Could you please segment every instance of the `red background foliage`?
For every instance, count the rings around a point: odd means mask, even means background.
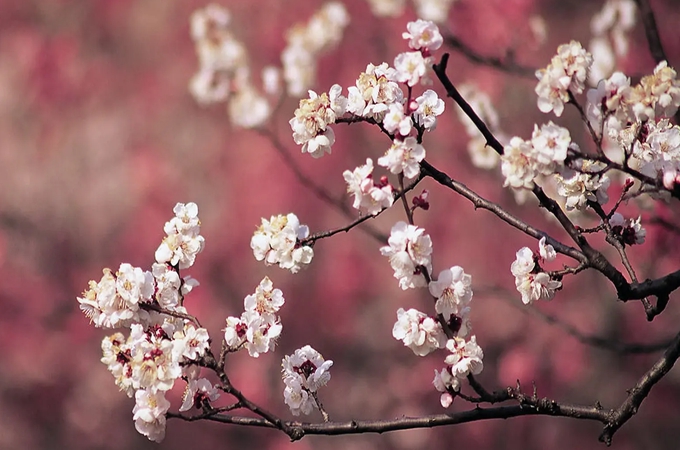
[[[189,13],[206,3],[156,0],[47,1],[5,0],[0,11],[0,398],[0,448],[49,449],[158,448],[135,432],[130,413],[134,402],[118,391],[99,359],[102,331],[93,328],[78,310],[75,298],[106,267],[116,268],[122,261],[148,268],[174,203],[195,201],[199,206],[207,246],[190,272],[202,285],[188,297],[187,306],[218,340],[226,316],[241,314],[242,300],[268,274],[288,300],[282,311],[284,332],[276,352],[253,360],[242,354],[230,356],[227,370],[237,388],[284,417],[291,417],[281,398],[280,358],[308,342],[334,363],[330,385],[321,394],[333,420],[386,418],[442,412],[430,380],[443,363],[443,352],[419,359],[390,336],[398,307],[432,308],[428,295],[399,289],[386,260],[379,256],[379,243],[358,230],[317,243],[312,267],[294,276],[275,267],[267,268],[253,259],[248,240],[261,217],[293,211],[316,232],[344,225],[347,219],[304,189],[271,145],[262,135],[230,127],[223,107],[199,109],[185,88],[197,65],[188,27]],[[474,331],[485,352],[485,368],[480,378],[489,388],[536,382],[539,395],[576,403],[616,406],[658,355],[627,356],[589,347],[526,311],[513,287],[509,267],[518,248],[537,243],[427,179],[422,185],[431,191],[432,209],[416,213],[416,223],[433,235],[435,272],[457,264],[472,274],[475,293],[472,316]],[[599,424],[541,416],[378,435],[308,437],[292,445],[281,432],[171,420],[163,448],[315,448],[372,449],[464,448],[489,449],[598,448]],[[545,67],[558,44],[573,39],[589,41],[589,19],[601,6],[600,2],[514,0],[478,2],[461,0],[453,6],[448,26],[479,53],[500,55],[513,48],[522,64]],[[554,301],[536,306],[587,333],[628,342],[651,342],[675,334],[680,312],[676,301],[650,325],[639,303],[621,304],[601,275],[588,272],[568,279]],[[325,91],[335,82],[348,87],[369,62],[389,61],[406,46],[400,35],[413,10],[396,19],[375,19],[364,2],[347,1],[351,22],[339,48],[321,58],[317,90]],[[298,99],[287,99],[270,124],[304,170],[317,182],[340,197],[346,188],[340,172],[380,156],[390,143],[367,125],[337,126],[333,154],[317,161],[298,153],[287,125]],[[450,103],[437,131],[424,137],[429,161],[491,200],[505,204],[516,214],[565,241],[555,224],[530,207],[513,206],[510,193],[502,189],[498,174],[473,168],[465,150],[467,139]],[[254,68],[278,63],[286,28],[308,18],[322,3],[297,0],[221,1],[234,16],[233,31],[248,47]],[[448,69],[454,84],[472,80],[494,99],[504,132],[527,137],[535,124],[552,120],[535,109],[534,82],[475,65],[454,52]],[[680,437],[680,374],[676,369],[655,387],[635,418],[614,438],[615,449],[676,448]],[[674,237],[650,224],[647,243],[631,254],[641,278],[662,274],[678,266]],[[671,65],[680,61],[677,1],[652,1]],[[640,24],[631,34],[631,52],[620,67],[636,77],[654,69]],[[541,47],[532,42],[526,24],[533,13],[542,15],[548,25],[548,41]],[[575,141],[588,145],[577,115],[569,108],[559,123],[570,128]],[[396,207],[371,223],[385,233],[404,213]],[[642,213],[673,215],[666,206]],[[458,399],[451,410],[469,408]],[[175,408],[181,392],[170,395]]]

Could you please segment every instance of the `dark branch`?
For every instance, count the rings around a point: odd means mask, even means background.
[[[621,426],[636,414],[642,402],[648,395],[654,385],[668,373],[680,356],[680,332],[673,341],[664,354],[648,372],[643,375],[634,388],[629,391],[629,395],[620,407],[613,412],[599,439],[606,444],[610,446],[612,437]]]

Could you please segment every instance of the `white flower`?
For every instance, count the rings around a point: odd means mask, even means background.
[[[424,229],[400,221],[392,227],[390,236],[388,240],[388,245],[380,249],[382,255],[387,256],[394,271],[394,277],[398,279],[401,288],[405,290],[410,288],[427,286],[418,266],[423,266],[431,272],[431,262],[432,244],[430,236],[424,233]]]
[[[528,274],[534,269],[535,265],[534,255],[532,251],[528,247],[524,247],[517,251],[516,256],[516,260],[512,263],[511,268],[511,273],[516,277],[520,277]]]
[[[559,195],[566,198],[566,210],[570,211],[575,209],[582,210],[586,207],[588,201],[595,202],[602,205],[607,203],[609,199],[607,192],[611,180],[605,175],[593,175],[570,170],[562,170],[561,173],[554,175],[557,182],[557,190]]]
[[[295,117],[289,121],[293,132],[293,138],[296,144],[302,145],[302,152],[307,153],[316,158],[322,157],[325,153],[331,153],[331,147],[335,140],[333,130],[327,126],[335,122],[336,118],[336,110],[339,104],[332,105],[331,101],[326,93],[319,95],[310,90],[308,99],[301,99],[299,106],[295,112]],[[333,90],[334,93],[337,97],[337,91]]]
[[[404,173],[405,178],[412,179],[417,177],[420,172],[419,162],[424,159],[426,153],[424,147],[417,142],[416,138],[412,137],[408,137],[402,141],[398,140],[394,140],[392,145],[385,155],[378,159],[378,164],[389,169],[393,174]]]
[[[443,331],[440,324],[434,319],[421,312],[414,309],[410,309],[406,311],[401,307],[397,312],[397,321],[394,326],[392,333],[394,338],[403,342],[405,346],[410,348],[417,356],[424,356],[439,348],[443,348],[446,342],[446,336]]]
[[[404,97],[403,92],[395,80],[395,69],[389,67],[387,63],[382,63],[379,67],[369,63],[365,72],[360,74],[354,86],[348,88],[348,96],[347,111],[355,115],[374,119],[381,122],[390,104],[397,103],[401,103]]]
[[[373,163],[371,159],[367,158],[365,165],[357,167],[353,172],[347,170],[343,172],[343,176],[348,185],[347,190],[354,198],[353,206],[354,208],[372,215],[379,213],[384,208],[390,207],[393,203],[394,199],[391,185],[388,183],[383,184],[386,179],[375,182],[372,177]]]
[[[287,269],[296,274],[301,268],[303,264],[309,264],[313,257],[313,251],[311,247],[298,245],[299,240],[304,239],[309,236],[309,228],[305,225],[301,225],[295,214],[291,213],[287,215],[272,216],[270,220],[262,219],[262,223],[255,232],[250,242],[255,258],[259,261],[264,260],[267,265],[277,264],[282,268]]]
[[[477,345],[475,336],[471,336],[470,340],[466,341],[459,337],[455,337],[447,341],[446,346],[447,350],[452,353],[445,358],[445,362],[450,368],[452,375],[459,379],[464,378],[469,374],[478,375],[483,369],[483,350]]]
[[[234,351],[241,348],[246,339],[246,334],[249,326],[240,318],[231,316],[226,319],[227,326],[224,330],[224,337],[226,345],[228,346],[230,350]]]
[[[593,60],[592,55],[583,49],[579,42],[572,41],[568,44],[563,44],[558,47],[557,52],[547,67],[536,72],[539,82],[534,90],[538,96],[538,109],[545,113],[552,111],[559,117],[563,113],[564,103],[569,101],[569,91],[575,94],[581,93],[585,86],[587,71]]]
[[[552,245],[546,243],[546,237],[542,237],[539,241],[539,254],[544,260],[548,262],[553,261],[556,257],[556,253]]]
[[[431,58],[424,58],[422,53],[419,50],[414,52],[406,52],[398,54],[394,60],[395,76],[395,80],[406,84],[411,87],[416,85],[424,77],[431,62]]]
[[[190,267],[195,263],[196,255],[202,251],[204,246],[204,238],[200,234],[200,221],[198,218],[198,206],[194,203],[177,203],[174,209],[175,217],[165,224],[164,229],[166,236],[156,251],[155,255],[157,263],[167,263],[173,266],[178,266],[181,270]]]
[[[417,109],[414,112],[415,122],[424,127],[428,131],[433,131],[436,127],[437,121],[437,117],[443,113],[445,108],[445,102],[439,97],[435,91],[428,89],[420,96],[416,98]]]
[[[438,280],[434,280],[429,283],[429,291],[437,300],[435,306],[436,312],[443,315],[444,319],[448,321],[451,315],[462,315],[462,311],[468,306],[472,298],[473,293],[471,289],[471,276],[465,273],[463,269],[459,266],[455,266],[440,272]]]
[[[165,415],[171,404],[165,397],[163,392],[150,392],[146,390],[138,390],[135,394],[136,403],[133,409],[133,419],[135,422],[135,427],[139,433],[147,437],[150,441],[161,442],[165,436],[166,419]]]
[[[193,407],[200,409],[205,404],[216,400],[221,396],[217,388],[213,387],[209,380],[202,378],[199,379],[190,379],[183,395],[183,402],[179,409],[180,412],[188,411]]]
[[[245,311],[240,319],[247,327],[244,346],[248,351],[250,356],[257,358],[262,353],[266,353],[275,349],[276,341],[280,335],[282,330],[282,326],[276,316],[272,314],[260,314],[254,311]]]
[[[530,304],[538,300],[551,300],[554,296],[557,289],[561,288],[562,284],[560,281],[552,280],[548,274],[543,272],[532,274],[527,274],[523,276],[516,277],[515,285],[518,291],[522,296],[522,300],[524,304]]]
[[[284,391],[284,401],[289,407],[293,415],[298,416],[301,414],[309,415],[313,410],[316,404],[313,398],[305,388],[304,390],[301,380],[298,376],[297,378],[290,378],[286,384]]]
[[[501,168],[502,174],[505,176],[504,187],[532,189],[534,185],[534,179],[537,174],[532,156],[533,149],[530,143],[525,141],[518,137],[513,137],[508,145],[504,146],[504,152],[501,158],[502,163]]]
[[[630,110],[629,114],[641,122],[648,120],[653,120],[672,117],[677,111],[680,104],[680,80],[677,80],[677,74],[675,70],[667,65],[667,61],[663,61],[656,66],[653,74],[643,77],[638,85],[626,91],[625,100]]]
[[[267,313],[272,314],[278,312],[285,302],[282,291],[279,289],[274,289],[273,284],[269,278],[265,276],[258,286],[255,293],[245,297],[244,302],[245,311],[253,311],[262,314]]]
[[[193,98],[201,105],[208,105],[223,102],[228,99],[230,92],[230,79],[221,72],[208,68],[202,68],[192,77],[189,83],[189,91]]]
[[[316,392],[320,387],[324,386],[330,381],[331,375],[329,371],[334,362],[330,360],[325,360],[321,354],[310,346],[308,345],[296,350],[292,355],[286,355],[282,361],[282,378],[284,383],[288,384],[290,380],[302,380],[301,386],[306,390],[310,392]]]
[[[183,330],[175,332],[173,336],[173,343],[174,359],[178,360],[183,359],[193,361],[204,355],[209,348],[209,335],[206,329],[202,328],[196,328],[190,324],[186,324]]]
[[[536,124],[531,138],[532,150],[531,156],[535,162],[535,166],[540,173],[548,175],[554,172],[556,166],[561,166],[566,158],[568,149],[571,142],[569,131],[565,128],[555,125],[552,121],[547,124],[542,125],[540,130]]]
[[[402,35],[403,38],[409,40],[409,47],[414,50],[433,51],[441,47],[443,43],[443,38],[439,31],[438,27],[432,22],[419,19],[418,21],[407,23],[407,28],[408,32],[404,32]]]
[[[412,121],[411,117],[404,114],[404,106],[400,103],[394,103],[389,106],[388,110],[383,119],[383,127],[390,133],[394,133],[398,131],[398,134],[402,136],[407,136],[410,132],[412,128]]]
[[[435,376],[433,380],[433,384],[436,390],[443,393],[440,398],[440,403],[444,408],[448,408],[453,403],[453,396],[447,391],[452,390],[456,392],[460,390],[460,380],[452,375],[450,370],[447,366],[439,372],[435,369]]]

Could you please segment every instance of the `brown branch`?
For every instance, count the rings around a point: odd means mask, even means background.
[[[653,386],[663,377],[668,373],[680,356],[680,333],[678,333],[672,343],[661,358],[640,379],[634,388],[631,389],[628,396],[621,406],[611,413],[608,422],[599,438],[604,444],[610,445],[613,436],[620,427],[636,414],[642,402],[648,395]]]
[[[322,201],[336,209],[348,218],[352,218],[354,215],[350,209],[342,200],[334,198],[326,189],[316,183],[302,170],[288,150],[281,142],[275,133],[267,129],[256,129],[260,134],[267,138],[284,160],[284,162],[293,173],[300,183]],[[367,224],[361,229],[378,241],[383,242],[387,240],[386,236]]]
[[[345,226],[332,230],[316,233],[298,241],[298,245],[307,245],[312,244],[318,240],[332,236],[343,232],[347,232],[358,225],[381,214],[389,208],[382,208],[379,212],[374,215],[365,215],[355,219],[355,220]],[[422,172],[414,181],[394,196],[395,201],[401,198],[405,198],[405,194],[415,188],[419,182],[423,179],[424,175]],[[382,243],[387,242],[388,238],[384,235],[380,241]]]
[[[596,406],[585,406],[554,403],[548,404],[541,403],[537,406],[525,405],[518,405],[489,408],[477,408],[466,411],[448,414],[441,414],[418,417],[403,417],[385,420],[354,420],[342,422],[313,423],[297,422],[285,422],[285,425],[300,431],[299,439],[306,435],[341,435],[371,433],[381,433],[393,431],[421,428],[429,428],[466,423],[480,420],[501,419],[530,415],[546,415],[598,421],[605,424],[609,413]],[[249,426],[273,428],[272,424],[263,419],[239,416],[223,415],[215,415],[205,418],[210,421]]]
[[[502,220],[513,227],[538,240],[546,236],[546,242],[554,247],[556,251],[572,258],[582,263],[588,263],[587,258],[582,252],[575,248],[566,245],[549,236],[546,232],[537,229],[511,214],[500,206],[480,196],[463,184],[454,180],[445,173],[440,171],[434,167],[425,160],[422,160],[421,166],[426,175],[443,185],[451,189],[472,202],[475,207],[487,210],[494,214]]]
[[[511,52],[505,58],[483,55],[480,54],[464,43],[454,34],[445,32],[443,37],[446,45],[457,51],[464,56],[470,61],[474,63],[490,67],[506,73],[515,75],[526,78],[535,79],[535,75],[536,69],[520,65],[515,62]]]
[[[657,64],[667,59],[660,37],[652,8],[647,0],[635,0],[640,12],[649,48],[651,54]]]

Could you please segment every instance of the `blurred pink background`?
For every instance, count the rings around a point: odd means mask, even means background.
[[[293,444],[280,432],[208,423],[169,422],[165,442],[155,445],[135,431],[131,411],[135,402],[119,392],[100,359],[103,331],[90,326],[74,300],[105,267],[117,268],[122,261],[149,269],[175,202],[197,202],[207,246],[189,273],[202,282],[185,303],[218,341],[226,316],[241,314],[243,300],[266,274],[284,291],[283,332],[276,352],[253,359],[243,354],[231,355],[227,367],[234,384],[251,398],[285,418],[292,419],[282,398],[281,357],[308,343],[334,362],[331,384],[320,393],[333,420],[393,418],[443,412],[431,382],[434,369],[443,367],[443,351],[420,359],[390,336],[398,308],[432,309],[426,293],[400,290],[378,242],[359,230],[317,243],[312,267],[296,275],[256,262],[248,243],[261,218],[292,211],[315,232],[343,226],[349,220],[304,189],[270,143],[257,132],[232,128],[223,107],[200,108],[187,93],[187,83],[198,67],[188,24],[191,12],[207,3],[157,0],[45,1],[3,0],[0,13],[0,449],[290,448],[395,449],[579,449],[601,448],[599,423],[547,417],[530,417],[376,435],[328,437],[312,436]],[[435,273],[458,264],[474,277],[473,330],[486,355],[480,380],[491,390],[519,381],[529,390],[534,380],[539,394],[561,401],[615,407],[660,354],[628,356],[589,347],[531,314],[522,306],[509,269],[519,247],[537,243],[427,179],[421,186],[430,190],[431,210],[416,212],[416,222],[433,236]],[[590,18],[601,2],[511,0],[478,2],[459,0],[452,9],[447,26],[481,54],[501,55],[511,47],[523,65],[545,67],[558,44],[576,39],[588,44]],[[640,303],[621,304],[602,276],[590,271],[566,280],[555,301],[534,306],[590,334],[628,342],[654,342],[676,334],[680,311],[676,298],[661,316],[647,324]],[[407,47],[400,34],[415,16],[411,8],[399,19],[375,19],[364,0],[345,1],[351,20],[340,47],[322,57],[316,90],[325,92],[334,82],[349,87],[368,62],[390,61]],[[493,98],[505,133],[529,137],[534,124],[553,120],[571,129],[574,140],[586,146],[587,137],[572,107],[559,119],[541,114],[535,106],[534,81],[475,66],[454,51],[448,70],[453,83],[472,81]],[[436,131],[424,137],[429,161],[489,199],[503,204],[524,219],[567,243],[555,224],[530,207],[517,207],[499,181],[499,172],[474,169],[465,150],[468,140],[450,101]],[[337,126],[333,154],[318,161],[299,153],[287,124],[299,100],[288,98],[269,124],[310,177],[340,198],[346,189],[341,173],[383,153],[390,142],[369,125]],[[232,14],[232,31],[248,47],[254,68],[279,63],[286,28],[306,19],[323,3],[316,1],[220,1]],[[680,441],[680,369],[674,370],[655,387],[637,414],[614,438],[613,449],[675,449]],[[646,244],[630,252],[641,279],[678,269],[677,237],[649,224]],[[680,63],[680,8],[675,0],[651,1],[671,65]],[[632,77],[649,73],[654,68],[640,24],[631,34],[631,52],[619,66]],[[537,13],[547,21],[547,42],[541,47],[531,40],[526,24]],[[404,214],[397,206],[371,223],[385,234]],[[643,211],[643,219],[655,215],[677,218],[677,204]],[[170,398],[176,411],[181,391],[176,388]],[[471,408],[458,398],[451,411]],[[593,239],[615,261],[615,254],[598,239]],[[632,203],[625,211],[638,215]]]

